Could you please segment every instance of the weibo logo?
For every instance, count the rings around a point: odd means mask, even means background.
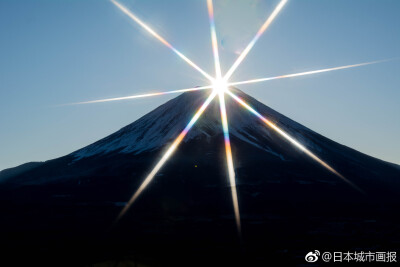
[[[317,250],[316,249],[313,253],[312,251],[307,254],[306,253],[305,260],[308,262],[312,263],[317,261],[318,260],[318,256],[320,256],[320,252]]]

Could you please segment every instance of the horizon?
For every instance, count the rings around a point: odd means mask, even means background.
[[[0,5],[0,23],[9,26],[1,29],[0,39],[6,47],[0,53],[6,63],[0,64],[0,74],[3,80],[0,94],[2,115],[0,123],[8,130],[0,132],[0,171],[32,161],[43,161],[63,156],[92,143],[131,123],[177,95],[162,96],[120,102],[75,106],[53,107],[60,104],[155,91],[174,90],[204,83],[202,77],[182,63],[167,49],[158,44],[149,35],[125,18],[109,1],[57,2],[45,1],[25,4],[4,1]],[[397,121],[400,77],[395,77],[400,69],[400,62],[397,60],[358,68],[239,87],[242,91],[285,116],[334,141],[381,160],[400,164],[399,148],[400,125]],[[378,60],[400,56],[400,36],[393,33],[393,29],[399,29],[400,19],[396,16],[400,8],[400,2],[385,0],[386,6],[380,1],[355,1],[350,4],[344,0],[331,3],[312,1],[305,3],[290,1],[271,27],[265,33],[239,69],[233,80],[251,79]],[[166,5],[156,1],[122,1],[128,7],[137,12],[141,18],[154,27],[208,71],[213,69],[206,3],[175,1]],[[221,56],[223,69],[230,65],[243,45],[246,44],[277,1],[253,1],[249,4],[221,1],[216,3],[216,23],[221,35]],[[232,21],[230,14],[241,13],[247,21]],[[314,22],[316,17],[324,26]]]

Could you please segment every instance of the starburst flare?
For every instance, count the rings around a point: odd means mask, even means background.
[[[294,146],[323,167],[338,177],[358,191],[363,192],[360,188],[346,178],[327,163],[321,159],[289,134],[262,115],[242,99],[229,90],[229,86],[254,83],[272,80],[296,77],[343,69],[358,67],[383,62],[388,60],[376,61],[310,71],[271,77],[234,82],[228,81],[261,36],[273,22],[288,1],[289,0],[281,0],[263,24],[251,41],[242,52],[224,76],[222,74],[218,48],[218,44],[214,14],[214,9],[212,0],[207,0],[207,6],[210,24],[212,49],[213,53],[216,77],[211,76],[184,55],[124,6],[115,0],[109,0],[118,8],[129,17],[163,44],[169,48],[176,54],[192,67],[198,71],[212,83],[206,86],[145,94],[97,100],[75,103],[73,104],[84,104],[106,102],[147,97],[176,93],[189,92],[207,89],[212,89],[211,93],[176,139],[172,143],[129,200],[116,219],[116,223],[124,216],[131,206],[139,197],[160,170],[176,150],[192,127],[217,95],[219,96],[219,102],[222,127],[224,138],[226,156],[227,172],[229,179],[234,212],[237,229],[240,237],[241,233],[241,225],[238,196],[237,192],[235,176],[235,171],[229,132],[229,127],[226,109],[225,98],[225,94],[229,95],[238,103],[260,119],[269,127]]]
[[[180,89],[168,91],[142,94],[112,98],[94,100],[79,102],[58,105],[61,106],[88,104],[99,103],[133,99],[171,94],[188,92],[192,92],[200,90],[210,89],[249,84],[257,83],[267,81],[282,79],[293,78],[315,74],[333,71],[359,67],[392,61],[398,58],[392,58],[390,59],[386,59],[367,62],[355,64],[321,69],[303,72],[282,75],[263,78],[259,78],[235,82],[226,82],[222,79],[215,79],[213,84],[205,86],[201,86],[190,88]]]

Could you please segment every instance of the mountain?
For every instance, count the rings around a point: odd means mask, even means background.
[[[20,174],[30,170],[39,166],[43,163],[41,162],[29,162],[27,163],[26,163],[14,168],[8,168],[1,171],[0,172],[0,182],[16,176]]]
[[[308,249],[336,247],[342,249],[365,248],[394,249],[389,246],[400,241],[399,233],[393,234],[399,219],[391,214],[399,209],[400,171],[399,166],[379,160],[337,143],[280,114],[237,89],[231,89],[258,111],[300,142],[365,192],[361,193],[311,159],[230,98],[226,98],[226,102],[243,229],[243,240],[239,242],[236,234],[226,168],[224,146],[218,102],[213,101],[203,115],[193,127],[177,150],[122,220],[110,230],[112,222],[172,141],[176,138],[207,97],[207,92],[201,91],[186,93],[171,100],[118,131],[88,146],[63,157],[40,163],[8,170],[6,178],[0,180],[1,228],[8,243],[7,249],[14,252],[32,248],[41,239],[39,248],[61,257],[72,254],[84,258],[85,263],[130,255],[149,265],[168,262],[175,265],[197,256],[199,261],[191,261],[191,265],[209,262],[211,255],[226,262],[226,256],[236,252],[236,257],[230,256],[233,263],[238,263],[237,256],[246,262],[265,263],[271,257],[282,257],[293,263],[304,264],[304,257]],[[342,241],[344,237],[349,240],[345,248]]]
[[[29,163],[2,172],[7,173],[7,178],[15,177],[9,182],[17,184],[31,184],[59,182],[68,181],[68,178],[76,178],[75,166],[80,166],[82,162],[93,162],[114,157],[132,157],[136,158],[154,153],[153,164],[160,155],[159,151],[167,147],[180,133],[197,110],[206,99],[207,94],[203,92],[193,92],[184,94],[167,102],[141,118],[116,132],[90,145],[61,158],[42,163]],[[370,180],[376,179],[384,183],[399,177],[390,175],[399,166],[373,158],[332,141],[303,126],[271,109],[237,89],[233,89],[241,97],[251,104],[254,108],[320,157],[325,160],[340,172],[347,172],[351,168],[355,174],[370,172],[362,179]],[[262,154],[258,160],[285,163],[291,163],[298,160],[308,162],[307,156],[291,145],[257,118],[242,108],[235,102],[227,97],[227,109],[231,139],[238,141],[238,145],[233,141],[233,145],[238,154],[235,158],[240,163],[235,165],[238,169],[242,161],[248,161],[248,154],[242,160],[240,147],[245,145],[244,151],[250,149]],[[193,143],[204,142],[209,144],[222,138],[222,132],[218,101],[213,101],[204,114],[185,138],[183,142],[186,146]],[[85,170],[84,174],[78,175],[83,177],[91,173],[96,173],[99,168],[104,175],[104,163]],[[48,172],[52,165],[57,165],[57,172]],[[205,151],[204,156],[217,153],[216,151]],[[36,172],[41,174],[39,178],[32,174]],[[112,169],[113,174],[118,174],[118,170]],[[359,174],[355,179],[361,179]],[[338,182],[331,178],[333,183]],[[222,143],[217,145],[220,149]],[[15,171],[16,175],[12,175]]]

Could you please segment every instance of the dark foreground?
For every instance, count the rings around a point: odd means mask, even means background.
[[[379,200],[367,195],[362,195],[344,187],[339,190],[344,201],[330,200],[323,187],[312,185],[285,186],[269,184],[269,188],[263,188],[261,196],[251,195],[255,188],[241,188],[242,238],[238,237],[229,199],[229,189],[213,188],[204,189],[192,196],[177,196],[163,190],[163,186],[153,186],[118,224],[112,224],[121,209],[122,202],[96,200],[103,191],[116,189],[97,187],[99,195],[87,197],[85,190],[73,193],[66,187],[26,187],[13,193],[25,196],[19,204],[15,198],[1,201],[1,261],[10,263],[4,266],[26,266],[39,263],[43,266],[263,266],[303,266],[307,263],[304,258],[307,253],[314,250],[325,251],[400,251],[399,204],[389,197]],[[195,198],[200,198],[201,205],[196,205]],[[325,265],[321,260],[312,266]],[[35,201],[27,203],[25,197]],[[280,196],[273,192],[286,193]]]

